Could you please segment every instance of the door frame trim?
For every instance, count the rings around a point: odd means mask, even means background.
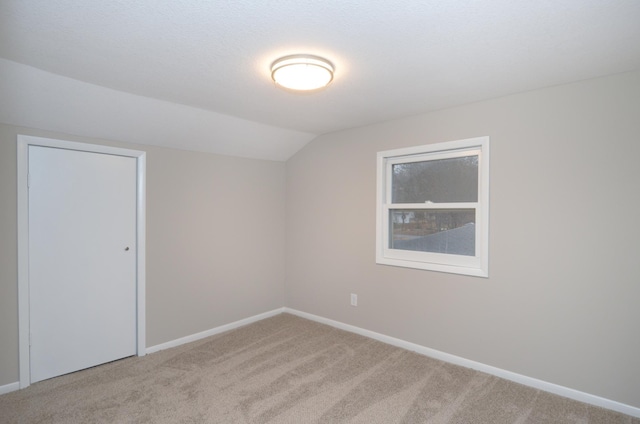
[[[29,386],[31,382],[30,367],[30,331],[29,288],[29,249],[28,242],[29,238],[28,173],[28,146],[38,146],[130,157],[135,158],[137,167],[136,196],[136,236],[137,240],[136,261],[136,314],[136,356],[144,356],[146,352],[146,306],[145,302],[146,278],[146,152],[94,144],[83,143],[24,135],[19,134],[17,138],[17,173],[18,263],[18,281],[19,373],[19,385],[21,389]]]

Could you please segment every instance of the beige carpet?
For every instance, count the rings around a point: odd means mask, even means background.
[[[235,330],[141,358],[130,358],[34,384],[27,389],[0,396],[0,423],[344,423],[590,423],[640,423],[638,419],[556,396],[475,371],[432,359],[370,339],[287,314],[282,314]]]

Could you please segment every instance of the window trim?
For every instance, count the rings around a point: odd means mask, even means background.
[[[482,277],[488,277],[489,231],[489,136],[460,140],[377,152],[376,238],[376,263],[379,264]],[[478,154],[478,202],[413,204],[409,203],[393,204],[386,200],[391,199],[392,187],[392,166],[399,163],[411,163],[426,159],[431,160],[468,156],[470,151]],[[468,256],[442,253],[420,252],[389,248],[389,228],[390,210],[398,208],[399,204],[405,209],[475,209],[476,213],[476,256]]]

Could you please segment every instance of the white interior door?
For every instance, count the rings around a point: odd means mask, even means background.
[[[28,146],[29,190],[28,194],[29,244],[29,269],[30,374],[31,383],[133,355],[136,349],[136,158],[39,146]]]

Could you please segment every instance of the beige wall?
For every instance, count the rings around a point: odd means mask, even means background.
[[[152,346],[275,309],[283,306],[284,252],[285,165],[281,162],[253,160],[75,137],[0,124],[0,386],[18,382],[17,266],[16,247],[16,137],[18,133],[137,149],[147,151],[147,347]]]
[[[513,372],[640,407],[640,336],[640,243],[640,73],[632,73],[531,92],[318,137],[287,162],[287,241],[286,306],[350,324]],[[376,151],[487,135],[491,137],[490,268],[489,279],[375,265]],[[359,307],[349,307],[349,293],[358,293]]]

